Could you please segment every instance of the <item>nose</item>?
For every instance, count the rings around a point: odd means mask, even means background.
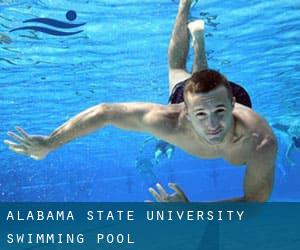
[[[208,123],[208,129],[211,130],[215,130],[219,128],[219,122],[217,118],[213,116],[209,116]]]

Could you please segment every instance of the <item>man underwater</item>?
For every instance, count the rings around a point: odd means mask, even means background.
[[[17,143],[5,140],[10,149],[20,154],[24,154],[34,159],[43,159],[47,154],[74,139],[92,132],[107,125],[113,125],[122,129],[148,133],[182,149],[188,153],[201,158],[222,158],[234,165],[246,165],[246,171],[244,179],[244,196],[230,199],[225,201],[266,201],[272,192],[274,175],[274,168],[277,149],[276,140],[271,128],[266,121],[252,110],[249,97],[242,87],[229,81],[219,72],[207,68],[204,43],[204,22],[200,20],[187,24],[192,0],[180,0],[178,11],[168,50],[169,66],[169,83],[170,105],[164,105],[149,103],[112,103],[96,105],[78,114],[53,131],[49,136],[42,136],[28,135],[22,128],[17,127],[18,134],[7,132]],[[172,183],[168,185],[176,192],[170,196],[161,185],[157,184],[158,193],[152,188],[148,189],[157,201],[189,201],[178,185]],[[195,55],[193,64],[192,75],[186,71],[186,63],[189,46],[189,31],[191,36]]]

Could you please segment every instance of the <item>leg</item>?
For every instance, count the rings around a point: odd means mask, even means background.
[[[186,62],[189,49],[189,36],[187,26],[188,18],[191,4],[192,0],[180,0],[180,1],[174,27],[173,29],[168,51],[169,69],[169,93],[171,93],[173,88],[175,84],[188,78],[191,74],[186,71]]]
[[[205,50],[204,29],[204,21],[202,20],[197,20],[188,24],[188,28],[190,32],[192,39],[192,44],[194,51],[194,59],[192,71],[193,73],[199,71],[203,70],[208,68],[208,64],[207,62]]]

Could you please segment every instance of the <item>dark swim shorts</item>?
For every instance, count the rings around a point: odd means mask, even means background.
[[[231,86],[233,95],[236,99],[236,102],[251,108],[252,107],[251,100],[249,95],[244,88],[237,84],[230,81],[229,82]],[[184,87],[187,81],[188,80],[184,80],[184,81],[177,83],[174,87],[172,91],[172,93],[169,99],[169,103],[174,104],[180,103],[184,101]]]
[[[297,137],[293,136],[292,139],[294,143],[295,147],[300,148],[300,137]]]

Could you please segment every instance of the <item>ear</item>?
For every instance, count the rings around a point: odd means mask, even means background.
[[[190,122],[190,118],[186,105],[184,107],[184,114],[188,121],[189,120]]]
[[[234,108],[236,101],[236,99],[233,95],[232,99],[232,103],[231,101],[232,107],[233,108]]]
[[[190,121],[190,117],[188,113],[186,113],[186,117],[188,121]]]

